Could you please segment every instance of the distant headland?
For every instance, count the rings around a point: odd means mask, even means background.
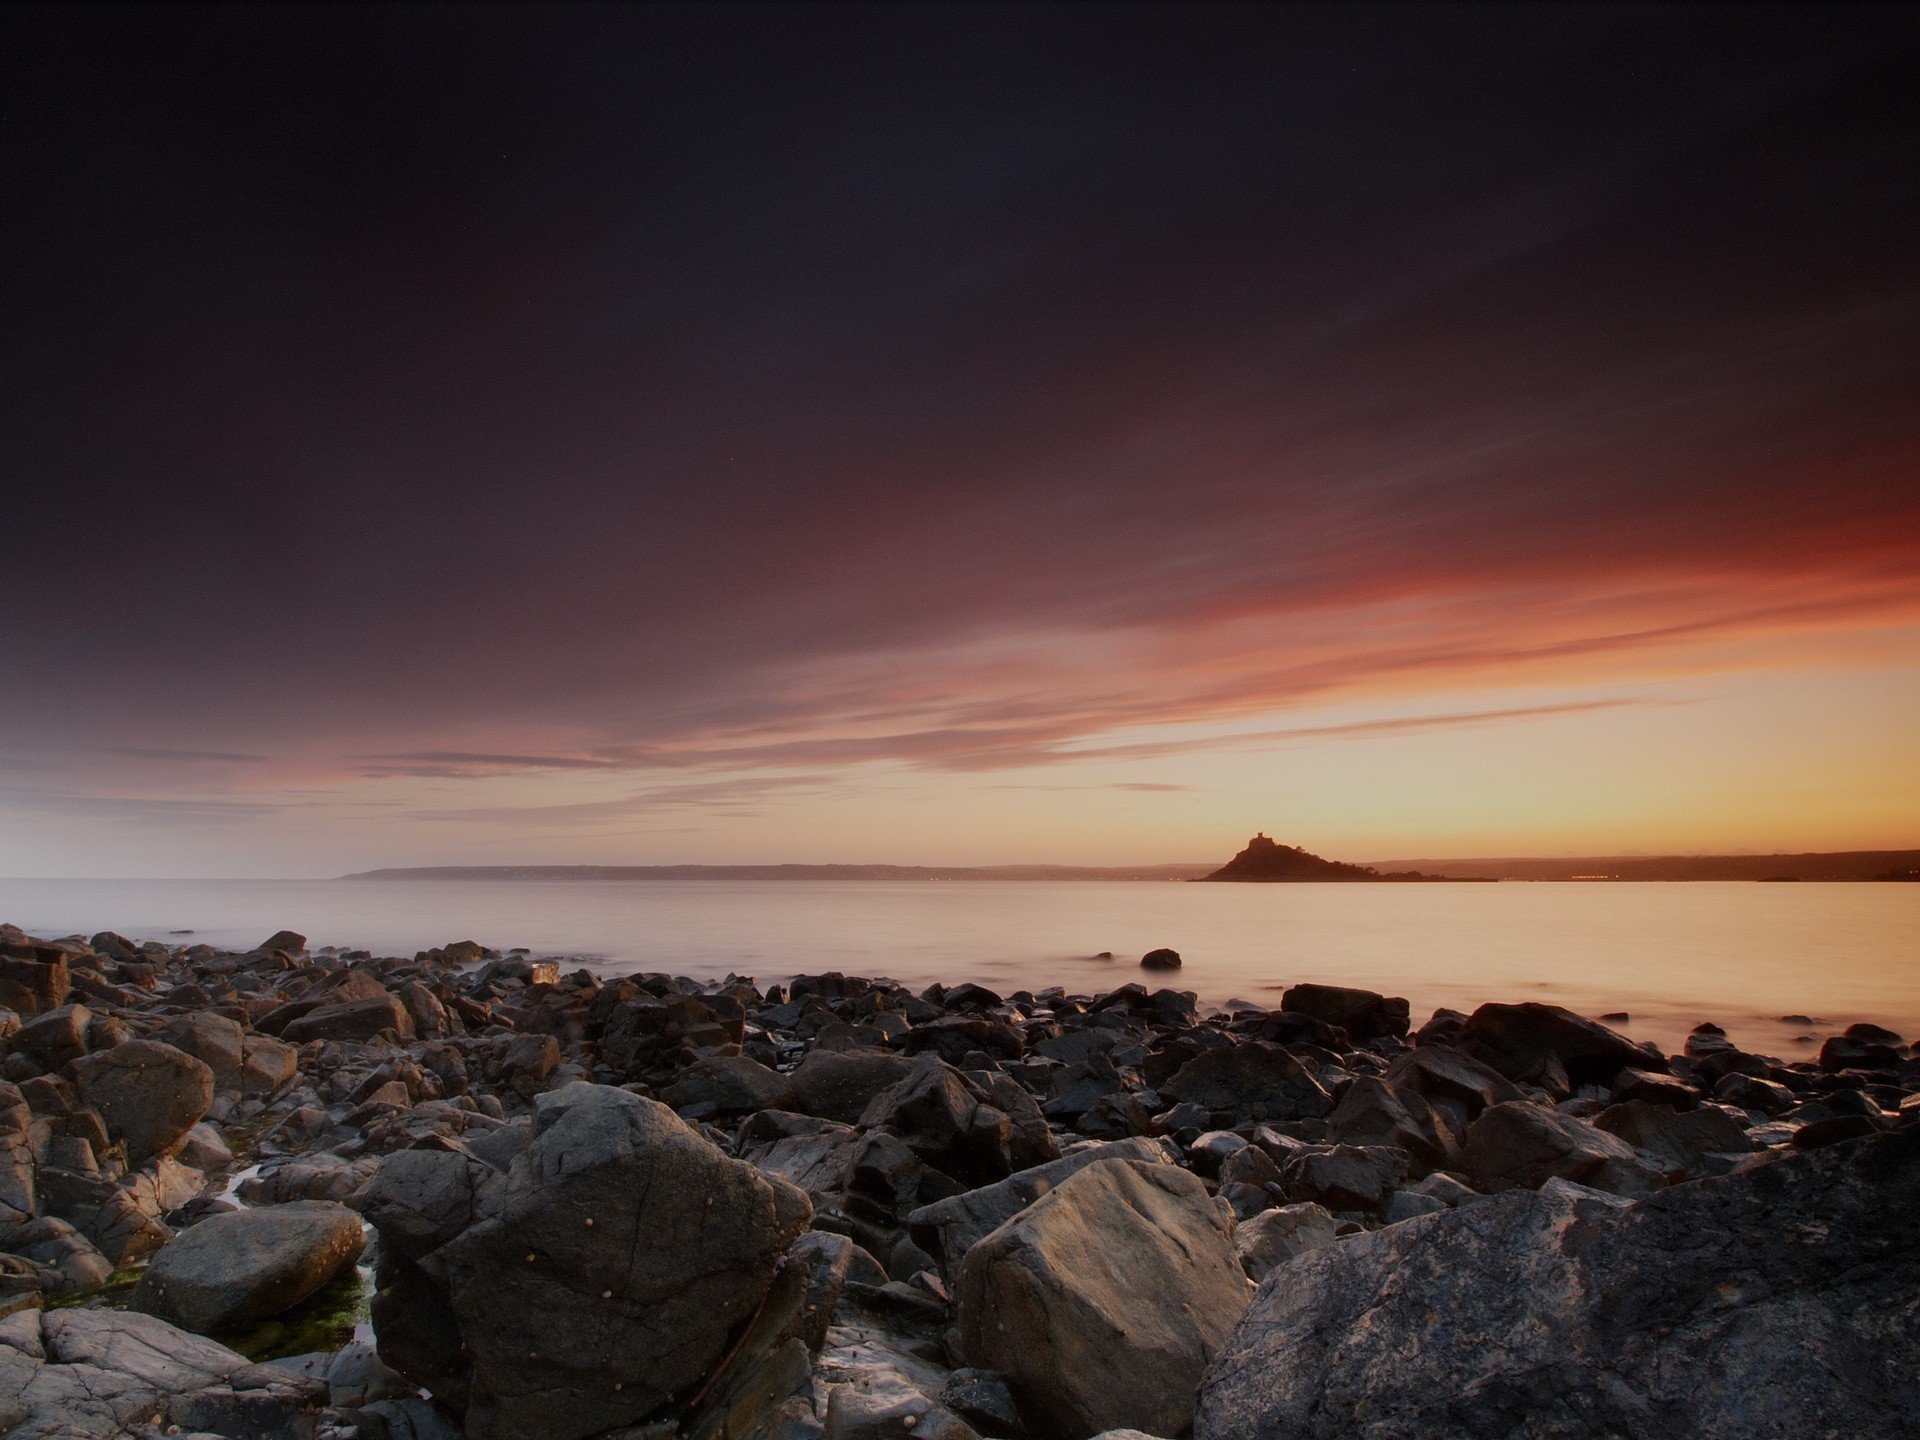
[[[1281,845],[1261,833],[1225,866],[1197,862],[1110,866],[1015,864],[991,866],[935,866],[876,864],[666,865],[638,866],[576,865],[463,865],[384,868],[339,877],[356,881],[502,881],[603,882],[780,880],[785,881],[1312,881],[1607,880],[1630,881],[1736,880],[1881,881],[1920,880],[1920,849],[1788,854],[1539,858],[1429,859],[1373,862],[1363,865],[1328,860],[1296,847]]]
[[[1259,883],[1392,882],[1493,879],[1480,876],[1442,876],[1413,871],[1383,872],[1368,866],[1329,860],[1300,848],[1281,844],[1258,832],[1232,860],[1214,872],[1197,878],[1206,881]]]

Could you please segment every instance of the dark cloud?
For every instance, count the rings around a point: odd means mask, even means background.
[[[1920,557],[1914,22],[1893,8],[560,8],[15,8],[0,19],[13,148],[0,405],[17,493],[0,661],[77,704],[10,704],[0,739],[116,748],[127,761],[215,761],[420,780],[691,766],[825,768],[878,760],[963,772],[1060,761],[1121,726],[1249,715],[1334,694],[1653,652],[1679,644],[1912,620]],[[658,788],[611,805],[682,804]]]

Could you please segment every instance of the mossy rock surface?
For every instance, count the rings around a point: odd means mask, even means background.
[[[358,1267],[350,1267],[303,1302],[280,1315],[214,1338],[252,1361],[260,1362],[319,1351],[334,1352],[353,1340],[355,1328],[369,1320],[372,1289],[370,1274]]]
[[[143,1266],[116,1271],[101,1285],[46,1298],[44,1305],[45,1309],[88,1308],[125,1309],[130,1293],[145,1272]]]

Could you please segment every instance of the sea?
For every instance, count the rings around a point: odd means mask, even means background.
[[[1920,1037],[1920,885],[1891,883],[1505,882],[1494,884],[1195,884],[1182,882],[721,880],[625,881],[319,880],[14,880],[0,880],[0,917],[42,937],[113,930],[135,939],[249,948],[285,927],[326,945],[400,956],[462,938],[564,959],[608,976],[655,970],[709,980],[736,974],[766,984],[826,970],[924,985],[973,981],[1005,993],[1054,986],[1094,995],[1134,980],[1195,991],[1203,1005],[1278,1004],[1285,986],[1306,981],[1365,987],[1409,998],[1417,1024],[1437,1006],[1468,1010],[1485,1001],[1547,1001],[1593,1017],[1624,1013],[1616,1028],[1676,1051],[1696,1023],[1716,1022],[1743,1045],[1784,1058],[1805,1058],[1825,1035],[1862,1020]],[[1140,971],[1139,957],[1158,946],[1177,949],[1185,963],[1175,974]]]

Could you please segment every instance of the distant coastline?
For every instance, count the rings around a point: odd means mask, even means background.
[[[870,864],[689,865],[629,866],[565,865],[428,866],[383,868],[338,877],[350,881],[498,881],[611,882],[776,880],[783,881],[1188,881],[1216,871],[1217,863],[1165,863],[1098,867],[1033,864],[967,867]],[[1418,871],[1437,878],[1554,881],[1877,881],[1920,880],[1920,849],[1704,856],[1595,856],[1568,858],[1513,857],[1374,861],[1372,868],[1392,872]]]

